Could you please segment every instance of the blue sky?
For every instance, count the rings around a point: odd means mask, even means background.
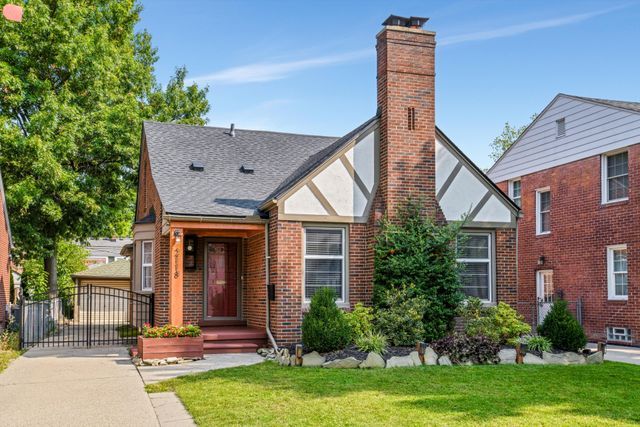
[[[139,27],[149,30],[160,57],[156,71],[160,82],[165,84],[177,65],[186,65],[191,79],[210,86],[210,125],[227,126],[233,121],[237,127],[326,135],[341,136],[373,115],[376,109],[375,58],[375,35],[381,28],[381,23],[389,14],[431,17],[425,28],[437,32],[436,71],[436,110],[438,126],[481,167],[490,167],[489,144],[501,131],[505,121],[518,125],[527,123],[532,114],[539,111],[559,92],[585,96],[640,101],[640,0],[588,1],[364,1],[180,1],[154,0],[143,2],[144,9]]]

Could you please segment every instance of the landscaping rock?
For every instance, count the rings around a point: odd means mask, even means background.
[[[282,366],[289,366],[290,362],[290,357],[289,350],[285,348],[281,349],[277,352],[275,360]]]
[[[533,354],[530,353],[526,353],[523,359],[523,363],[529,365],[539,365],[546,364],[546,362],[541,358]]]
[[[325,357],[320,355],[318,352],[315,351],[302,356],[304,357],[303,358],[302,366],[305,367],[318,367],[322,366],[325,362]]]
[[[415,366],[413,360],[411,356],[393,356],[387,361],[386,368],[410,367],[411,367]]]
[[[560,365],[575,365],[586,364],[585,357],[580,354],[572,352],[567,352],[554,354],[554,353],[543,352],[543,359],[547,364]]]
[[[291,355],[290,358],[290,365],[292,366],[296,366],[296,357],[295,355]]]
[[[142,358],[141,360],[138,356],[132,358],[132,363],[137,366],[141,366],[142,364]]]
[[[589,364],[599,364],[603,363],[604,357],[603,352],[599,351],[586,356],[586,363]]]
[[[177,357],[169,357],[165,359],[168,364],[178,364],[179,362],[179,358]]]
[[[367,356],[366,360],[359,364],[359,368],[385,368],[385,362],[384,358],[377,353],[373,352],[369,352]]]
[[[515,364],[516,362],[516,350],[514,349],[501,349],[498,355],[500,362],[498,363],[503,364]]]
[[[424,357],[425,359],[425,365],[437,365],[438,361],[438,356],[435,351],[431,348],[427,347],[425,351]]]
[[[361,361],[353,357],[349,357],[344,359],[338,359],[326,362],[322,366],[325,368],[332,368],[349,369],[358,368],[361,362]]]
[[[412,351],[409,356],[412,360],[414,365],[416,366],[420,366],[422,365],[422,361],[420,359],[419,353],[416,351]]]
[[[439,365],[450,366],[452,365],[452,363],[449,357],[445,355],[444,355],[440,357],[439,356],[438,363]]]

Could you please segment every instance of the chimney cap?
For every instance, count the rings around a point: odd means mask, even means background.
[[[429,20],[429,18],[421,17],[416,17],[412,16],[407,18],[408,17],[404,17],[395,15],[390,15],[383,23],[383,25],[388,26],[401,26],[411,28],[422,28],[425,23]]]

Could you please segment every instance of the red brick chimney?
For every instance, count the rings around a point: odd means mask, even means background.
[[[383,24],[384,28],[377,36],[377,98],[380,115],[380,190],[386,213],[392,218],[396,215],[398,207],[409,197],[424,199],[427,213],[435,217],[437,206],[435,194],[435,33],[421,28],[429,18],[407,18],[391,15]]]

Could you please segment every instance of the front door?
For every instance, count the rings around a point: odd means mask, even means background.
[[[553,275],[553,270],[543,270],[537,272],[537,291],[538,313],[538,323],[541,324],[550,310],[553,303],[554,294]]]
[[[239,290],[238,281],[238,259],[239,246],[237,241],[221,241],[219,242],[208,242],[207,245],[205,281],[205,318],[238,318],[238,303],[239,299],[238,294]]]

